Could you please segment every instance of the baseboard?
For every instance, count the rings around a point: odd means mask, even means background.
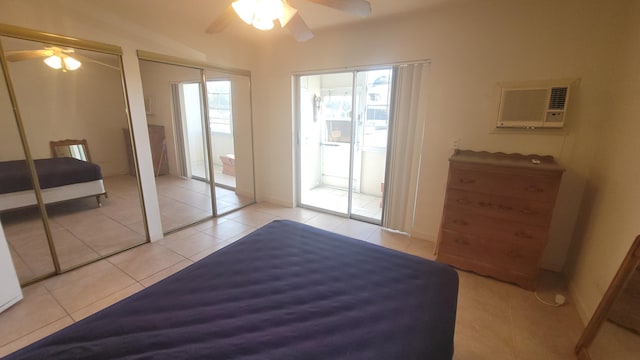
[[[271,197],[262,197],[256,201],[259,203],[268,203],[279,206],[291,208],[296,206],[293,203],[281,200],[282,199]]]
[[[585,306],[578,295],[578,293],[573,282],[570,281],[568,285],[569,294],[575,305],[575,307],[582,322],[585,327],[588,323],[591,317],[587,311]]]
[[[1,313],[18,302],[23,299],[23,295],[21,291],[19,294],[7,302],[1,305],[0,308],[0,313]]]
[[[431,242],[435,244],[436,242],[437,241],[433,240],[433,236],[431,236],[428,234],[420,232],[414,231],[413,230],[410,234],[411,237],[419,240]]]

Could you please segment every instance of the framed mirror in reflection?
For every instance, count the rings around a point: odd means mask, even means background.
[[[86,139],[78,140],[66,139],[68,140],[52,141],[50,143],[51,150],[53,158],[69,157],[88,162],[92,162],[87,141]]]
[[[580,360],[590,359],[595,360],[625,360],[638,358],[640,353],[640,235],[637,236],[600,303],[586,327],[576,347],[576,352]]]

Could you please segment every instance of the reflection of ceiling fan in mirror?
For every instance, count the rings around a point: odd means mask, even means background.
[[[279,22],[280,26],[290,31],[297,41],[302,42],[306,41],[312,38],[313,34],[297,10],[289,4],[287,0],[236,0],[217,18],[212,22],[205,31],[210,34],[220,33],[238,16],[245,22],[260,30],[268,30],[272,29],[276,20]],[[353,14],[360,17],[367,17],[371,12],[371,6],[369,2],[364,0],[306,0],[311,2]]]
[[[89,62],[98,64],[112,69],[119,70],[119,67],[108,64],[81,54],[72,49],[65,49],[54,46],[48,46],[43,49],[37,50],[14,50],[6,51],[5,55],[7,60],[11,62],[15,62],[36,59],[43,59],[44,63],[50,67],[64,72],[76,70],[81,67],[83,62]]]

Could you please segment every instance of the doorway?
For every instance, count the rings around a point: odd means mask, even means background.
[[[389,67],[371,70],[297,76],[299,115],[298,121],[299,129],[298,154],[299,158],[298,191],[298,205],[349,217],[381,225],[384,202],[384,186],[387,164],[387,147],[390,124],[390,110],[393,69]]]

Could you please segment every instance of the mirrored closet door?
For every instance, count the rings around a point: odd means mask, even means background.
[[[133,158],[128,113],[123,86],[120,56],[106,52],[92,51],[59,43],[19,39],[5,36],[0,38],[8,65],[8,71],[20,114],[20,119],[37,173],[48,220],[44,223],[49,230],[52,252],[46,262],[40,246],[36,263],[59,262],[57,272],[63,272],[147,242],[148,237],[142,207],[136,168]],[[3,225],[7,228],[4,217],[10,217],[17,224],[23,225],[38,215],[30,215],[38,209],[31,204],[13,204],[3,217]],[[23,244],[12,244],[15,264],[34,257],[33,253],[23,250]],[[17,265],[21,280],[25,277]],[[2,161],[14,159],[12,155]]]
[[[152,156],[158,160],[154,165],[163,232],[169,232],[213,216],[213,211],[207,149],[206,127],[202,91],[202,75],[200,69],[143,60],[139,60],[146,106]]]
[[[168,233],[214,216],[220,216],[255,202],[252,132],[252,118],[249,74],[208,69],[205,65],[196,64],[155,54],[140,52],[140,65],[150,133],[152,154],[161,153],[168,171],[157,171],[156,181],[162,220],[163,232]],[[154,145],[151,127],[159,128],[164,140]]]
[[[0,73],[0,218],[15,268],[21,283],[27,283],[55,273],[55,268],[51,254],[43,221],[40,210],[37,206],[26,207],[22,206],[25,202],[35,205],[36,197],[16,120],[13,113],[7,84],[4,77],[4,73]],[[19,177],[21,181],[14,181],[14,177]]]

